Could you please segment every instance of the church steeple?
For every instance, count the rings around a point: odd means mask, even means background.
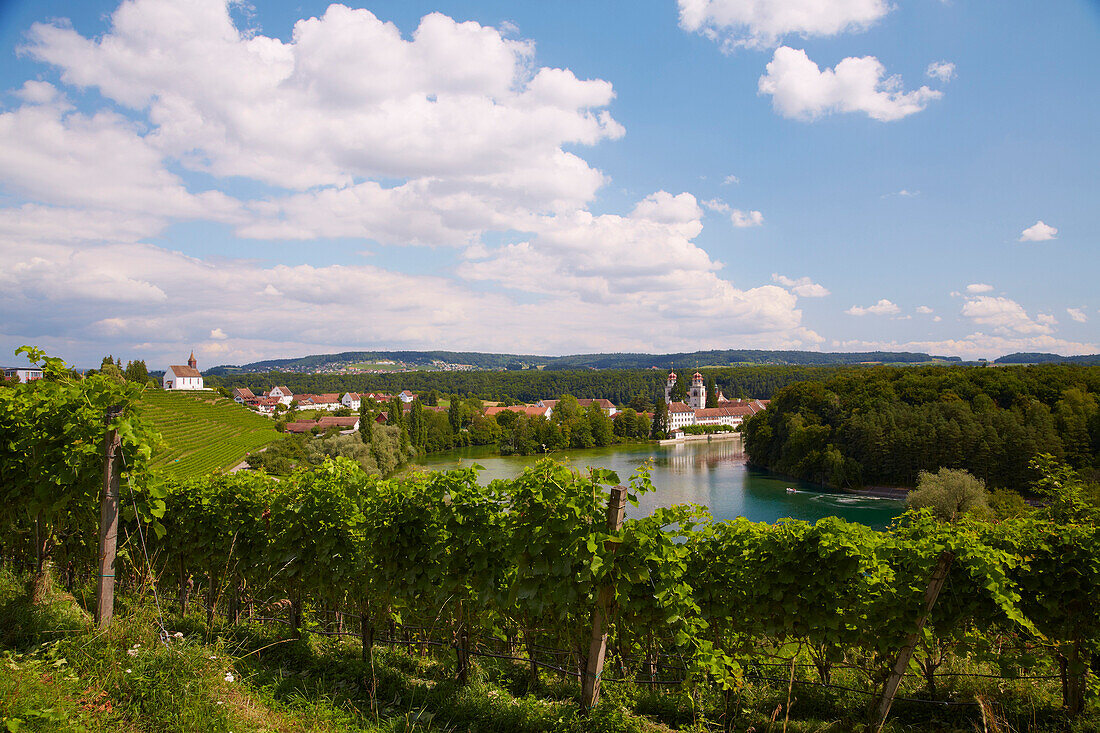
[[[197,361],[192,350],[189,358],[187,363],[189,367],[193,369],[197,369]]]

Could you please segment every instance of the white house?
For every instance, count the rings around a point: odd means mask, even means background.
[[[245,387],[240,388],[235,388],[233,391],[233,400],[239,404],[250,404],[257,399],[250,389]]]
[[[204,389],[202,374],[197,369],[197,362],[192,351],[186,366],[172,365],[166,369],[162,382],[164,390],[200,390]]]
[[[285,405],[289,406],[294,399],[294,395],[286,386],[275,386],[265,396],[278,399],[279,402]]]
[[[361,405],[361,394],[353,392],[348,392],[343,395],[340,401],[342,405],[354,411],[359,410]]]
[[[414,401],[417,397],[415,394],[408,390],[404,390],[397,395],[400,400],[404,403],[410,403]]]
[[[8,379],[16,378],[22,383],[26,383],[43,378],[43,372],[41,369],[32,367],[3,367],[4,377]]]

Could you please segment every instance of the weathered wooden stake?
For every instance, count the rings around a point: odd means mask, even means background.
[[[115,564],[117,540],[119,505],[119,466],[121,438],[115,430],[108,428],[105,439],[103,474],[103,493],[101,499],[101,514],[98,557],[99,561],[99,572],[97,582],[97,599],[95,615],[95,622],[99,628],[105,628],[109,625],[113,615],[115,576]],[[111,407],[106,412],[104,422],[108,425],[123,412],[121,407]]]
[[[586,662],[586,669],[582,684],[582,709],[591,710],[598,702],[607,646],[607,621],[609,610],[614,594],[614,587],[609,584],[600,587],[597,594],[597,603],[592,613],[592,623],[590,644]],[[625,486],[612,487],[607,510],[607,530],[611,533],[619,531],[622,527],[625,510],[627,491]],[[613,554],[620,543],[613,541],[607,541],[606,549]]]
[[[924,626],[944,585],[951,565],[955,557],[953,553],[945,550],[940,555],[926,589],[923,612],[917,621],[915,630],[907,636],[905,643],[899,652],[894,666],[885,684],[883,691],[876,704],[871,729],[874,733],[878,733],[884,725],[898,687],[908,667]]]

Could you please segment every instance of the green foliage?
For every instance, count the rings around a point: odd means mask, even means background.
[[[934,471],[942,468],[965,469],[991,487],[1024,491],[1038,475],[1028,464],[1038,455],[1047,452],[1078,470],[1092,470],[1100,447],[1100,429],[1096,397],[1100,392],[1100,368],[1055,365],[1026,368],[949,368],[943,367],[850,369],[838,371],[823,381],[795,383],[777,392],[766,410],[745,421],[746,450],[754,462],[793,476],[840,487],[882,484],[914,486],[921,471]]]
[[[160,491],[147,485],[146,472],[156,436],[141,410],[142,387],[100,373],[84,379],[74,378],[71,371],[60,359],[45,356],[42,351],[25,345],[16,351],[43,369],[44,378],[0,392],[0,528],[15,542],[31,542],[39,568],[48,561],[58,541],[69,551],[84,556],[94,551],[105,451],[104,442],[107,430],[115,430],[121,439],[122,460],[121,475],[123,512],[133,518],[135,510],[147,521],[161,517],[165,508]]]
[[[934,473],[920,472],[916,489],[907,495],[907,506],[914,509],[930,509],[934,515],[945,521],[956,522],[966,513],[981,518],[987,518],[992,515],[989,503],[989,495],[982,480],[976,478],[964,470],[943,468]]]

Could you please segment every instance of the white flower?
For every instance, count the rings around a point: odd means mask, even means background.
[[[231,672],[227,672],[224,679],[228,682],[232,682],[235,680],[234,676]]]
[[[221,700],[217,701],[216,700],[216,705],[220,705],[219,706],[223,704],[223,701],[219,701]]]
[[[136,656],[139,652],[135,649],[127,649],[127,654],[131,656]]]
[[[135,649],[139,648],[141,646],[140,643],[135,643],[132,648]]]
[[[175,632],[172,637],[179,639],[184,637],[182,636],[184,636],[182,632]]]
[[[214,660],[218,657],[212,655],[212,656],[209,657],[210,660]]]
[[[132,673],[132,669],[128,668],[125,671],[126,674]]]

